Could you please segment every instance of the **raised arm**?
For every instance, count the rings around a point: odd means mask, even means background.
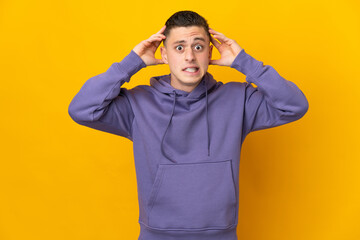
[[[220,59],[209,62],[213,64],[232,67],[245,74],[247,83],[245,91],[245,97],[244,127],[243,132],[247,134],[252,131],[278,126],[287,123],[300,119],[308,111],[308,102],[302,91],[292,82],[285,79],[271,66],[265,65],[248,54],[235,41],[212,29],[208,30],[213,35],[212,42],[219,51],[221,55]],[[254,83],[258,87],[253,87],[250,83]]]
[[[163,64],[162,59],[155,59],[155,52],[161,42],[165,37],[162,33],[165,28],[164,26],[159,32],[153,35],[148,39],[143,41],[134,47],[134,48],[122,61],[113,63],[107,71],[91,78],[87,80],[72,100],[68,108],[68,112],[72,119],[79,124],[102,131],[122,136],[132,140],[132,125],[134,114],[128,96],[128,90],[120,87],[125,83],[129,81],[132,76],[141,69],[150,65]]]

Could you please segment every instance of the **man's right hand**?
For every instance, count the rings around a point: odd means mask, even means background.
[[[166,36],[162,34],[167,26],[163,26],[160,31],[153,35],[149,38],[148,39],[141,42],[137,45],[135,46],[133,50],[144,62],[147,66],[151,65],[164,64],[163,60],[161,59],[156,59],[155,57],[155,53],[160,44],[162,40],[166,38]]]

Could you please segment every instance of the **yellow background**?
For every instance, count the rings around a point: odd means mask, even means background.
[[[318,1],[306,0],[296,1],[274,0],[241,1],[237,0],[219,1],[89,1],[20,1],[0,0],[0,18],[1,116],[0,120],[1,140],[0,182],[0,240],[48,240],[67,239],[88,240],[137,239],[139,232],[136,180],[131,140],[78,125],[68,116],[68,105],[87,79],[106,71],[113,62],[121,61],[135,45],[158,31],[172,14],[180,10],[193,10],[204,16],[212,28],[235,40],[254,58],[274,67],[283,77],[296,83],[309,99],[309,112],[298,121],[279,127],[251,133],[244,143],[240,168],[240,202],[238,231],[239,239],[250,240],[319,240],[360,240],[360,161],[359,146],[360,4],[357,0]],[[136,74],[122,87],[131,88],[140,84],[149,84],[150,76],[170,73],[167,65],[147,67]],[[245,75],[231,68],[210,66],[209,70],[219,82],[245,81]],[[220,56],[215,49],[214,59]]]

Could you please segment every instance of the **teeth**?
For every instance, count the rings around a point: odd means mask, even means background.
[[[186,68],[185,71],[192,72],[196,72],[197,70],[197,68]]]

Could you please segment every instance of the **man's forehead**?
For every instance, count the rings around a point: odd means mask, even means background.
[[[179,42],[184,43],[190,40],[190,41],[194,41],[198,40],[206,42],[206,41],[208,37],[206,37],[205,29],[203,27],[195,26],[191,26],[189,27],[176,27],[171,29],[169,33],[168,39],[169,41],[178,43]]]

